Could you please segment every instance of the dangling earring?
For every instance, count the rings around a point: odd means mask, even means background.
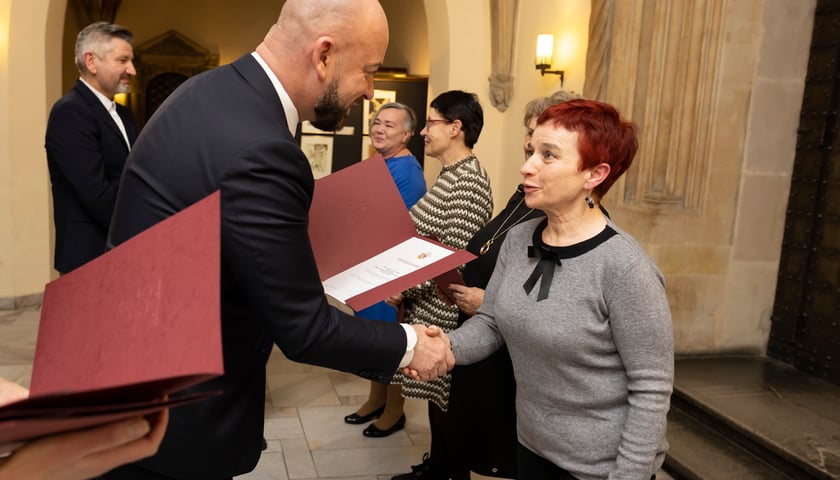
[[[589,194],[587,194],[585,198],[585,201],[590,209],[593,209],[595,206],[595,204],[593,200]]]

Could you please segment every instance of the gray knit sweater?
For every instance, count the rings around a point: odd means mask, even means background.
[[[662,274],[633,238],[608,221],[617,234],[588,251],[564,246],[567,253],[555,269],[548,298],[536,302],[539,284],[527,295],[523,286],[539,261],[526,255],[540,218],[514,227],[506,238],[479,312],[460,328],[449,334],[458,365],[479,362],[506,342],[512,359],[517,385],[517,432],[521,444],[582,480],[609,479],[649,479],[662,464],[667,447],[666,421],[673,381],[673,336],[671,319]]]

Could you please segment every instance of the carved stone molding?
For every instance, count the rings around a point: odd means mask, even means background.
[[[721,63],[722,21],[725,0],[676,0],[664,2],[649,0],[596,0],[592,5],[607,6],[609,11],[598,10],[592,20],[600,22],[610,38],[597,40],[596,45],[606,45],[604,55],[609,58],[605,100],[616,105],[624,114],[640,126],[640,148],[633,166],[624,177],[623,202],[654,208],[700,210],[708,181],[709,156],[715,119],[713,108],[718,91],[718,75]],[[597,82],[589,86],[587,92],[601,92]],[[590,25],[590,31],[598,31],[598,26]]]
[[[135,47],[135,55],[138,65],[138,79],[142,78],[148,81],[154,74],[162,72],[179,73],[190,76],[212,68],[218,65],[219,55],[211,52],[206,48],[175,30],[170,30]]]
[[[489,83],[489,96],[492,105],[501,112],[506,111],[509,106],[513,93],[514,78],[512,74],[514,59],[517,20],[519,0],[490,0],[491,22],[491,74],[488,79]]]
[[[70,0],[70,5],[75,9],[83,27],[98,21],[105,21],[109,23],[113,23],[115,19],[122,0]]]
[[[142,126],[166,96],[187,78],[218,66],[219,56],[175,30],[170,30],[134,47],[137,74],[132,85],[129,106]]]

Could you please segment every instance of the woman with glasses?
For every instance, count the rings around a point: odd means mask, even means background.
[[[421,134],[424,138],[425,154],[441,162],[442,170],[429,191],[411,208],[410,213],[419,234],[436,238],[442,243],[455,248],[464,249],[472,237],[490,219],[493,209],[490,182],[487,174],[472,151],[483,126],[483,112],[476,94],[456,90],[442,93],[431,102],[429,114]],[[412,467],[412,472],[395,476],[392,480],[423,479],[469,479],[469,471],[452,471],[452,462],[448,460],[445,429],[445,413],[448,407],[450,375],[424,383],[399,374],[394,377],[394,383],[402,383],[402,396],[427,400],[431,434],[431,448],[421,464]],[[446,333],[458,326],[458,307],[437,296],[434,281],[427,281],[389,299],[392,304],[403,304],[405,322],[439,326]]]

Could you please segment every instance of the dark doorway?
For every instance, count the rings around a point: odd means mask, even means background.
[[[814,27],[797,141],[796,153],[779,269],[777,288],[767,355],[791,364],[797,368],[840,385],[840,163],[840,142],[838,138],[838,108],[840,104],[840,4],[834,0],[818,0],[815,15]]]
[[[146,117],[144,123],[148,121],[157,109],[170,94],[181,84],[189,78],[185,75],[174,73],[166,73],[155,76],[148,84],[146,90],[146,100],[145,113]]]

